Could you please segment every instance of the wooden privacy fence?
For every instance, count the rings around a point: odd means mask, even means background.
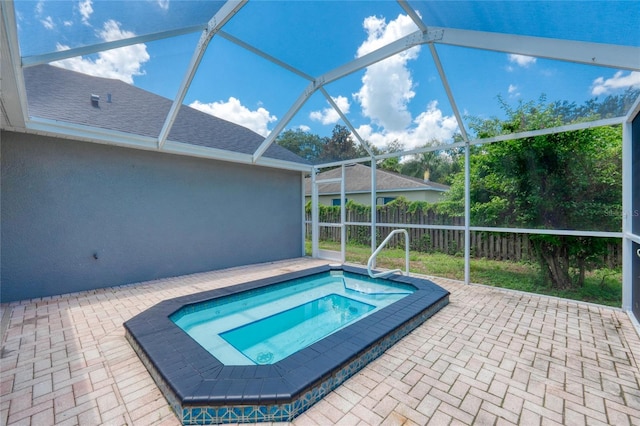
[[[527,234],[510,233],[506,234],[490,234],[485,232],[471,231],[471,257],[499,260],[511,260],[516,261],[532,259],[533,253]],[[429,253],[436,252],[454,255],[464,253],[464,231],[459,230],[412,228],[406,227],[410,237],[410,246],[411,250]],[[358,225],[346,225],[347,243],[370,245],[370,226]],[[340,228],[336,227],[321,226],[319,240],[340,242]],[[377,226],[377,245],[391,232],[399,227]],[[403,236],[394,236],[388,244],[388,247],[403,247]],[[311,224],[307,222],[307,238],[311,239]]]
[[[431,211],[424,214],[393,209],[379,209],[377,213],[377,245],[393,230],[399,226],[384,226],[384,224],[399,224],[409,232],[411,250],[428,253],[442,253],[461,256],[464,252],[464,230],[439,229],[419,227],[423,225],[464,226],[464,218],[439,215]],[[470,251],[472,258],[485,258],[493,260],[530,261],[537,260],[527,233],[504,233],[480,231],[470,231],[471,244]],[[371,245],[370,213],[354,211],[347,209],[346,242],[367,245]],[[615,268],[622,265],[622,242],[610,243],[603,261],[608,268]],[[319,240],[339,242],[341,238],[341,229],[336,226],[320,226]],[[339,209],[327,209],[320,214],[319,222],[340,224]],[[396,235],[389,241],[388,248],[404,248],[404,236]],[[311,214],[307,212],[306,238],[311,239]],[[353,223],[368,223],[363,225]]]

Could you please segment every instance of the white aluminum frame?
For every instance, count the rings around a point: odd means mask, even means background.
[[[26,57],[20,56],[13,0],[0,1],[2,13],[0,55],[3,77],[3,114],[9,121],[2,128],[14,131],[84,140],[92,142],[154,150],[248,164],[255,164],[310,173],[314,183],[317,167],[337,166],[366,161],[372,161],[372,251],[375,246],[376,229],[375,206],[376,160],[391,157],[461,147],[465,148],[465,281],[469,282],[469,234],[471,230],[489,230],[501,232],[516,232],[509,228],[480,228],[471,226],[469,220],[469,159],[471,146],[511,139],[616,124],[623,124],[623,210],[628,213],[631,202],[631,120],[639,112],[640,98],[627,116],[587,123],[583,123],[480,140],[469,141],[450,86],[436,50],[437,44],[523,55],[623,70],[640,71],[640,47],[615,45],[426,26],[419,15],[410,6],[406,0],[397,1],[417,25],[419,30],[389,44],[316,77],[311,76],[221,30],[225,25],[249,0],[228,0],[205,26],[198,25],[67,50]],[[263,154],[316,90],[320,90],[365,148],[369,148],[324,89],[325,85],[413,47],[424,44],[428,46],[458,123],[464,142],[325,164],[315,167],[264,158]],[[26,67],[62,59],[199,31],[203,31],[158,139],[29,117],[22,69]],[[216,34],[310,82],[254,154],[242,154],[170,141],[168,135],[193,78],[209,43]],[[640,236],[632,233],[630,218],[626,216],[623,221],[623,233],[598,233],[563,230],[551,231],[569,235],[622,236],[625,246],[623,277],[624,288],[623,307],[628,309],[630,305],[631,267],[631,245],[633,241],[640,243]],[[313,256],[317,256],[318,195],[315,187],[312,197]],[[540,230],[518,229],[518,232],[540,232]]]
[[[206,50],[213,36],[246,4],[248,0],[243,0],[239,1],[227,1],[210,20],[202,33],[177,93],[175,98],[158,137],[158,149],[161,149],[166,141],[175,120],[189,88]]]
[[[184,35],[194,33],[206,29],[207,25],[200,24],[182,28],[136,36],[133,37],[95,44],[37,55],[26,56],[22,57],[22,67],[24,68],[53,62],[74,57],[87,55],[118,48]]]
[[[346,257],[346,204],[345,200],[346,196],[345,185],[345,170],[346,164],[341,166],[341,176],[338,178],[333,178],[317,180],[318,169],[314,168],[311,175],[312,205],[312,249],[313,257],[323,258],[338,261],[344,264]],[[318,193],[318,185],[324,183],[340,183],[340,223],[333,223],[319,222],[318,213]],[[337,258],[334,251],[319,249],[319,226],[340,228],[341,232],[341,247],[340,254]],[[303,240],[305,235],[303,232]]]
[[[22,70],[20,66],[21,62],[15,15],[15,11],[13,2],[0,1],[0,10],[1,14],[0,25],[0,69],[2,73],[1,81],[2,109],[0,112],[0,119],[3,127],[18,128],[25,128],[28,116],[28,109],[26,91]],[[7,108],[6,103],[10,103],[14,108]],[[6,113],[8,123],[4,123],[4,117]]]
[[[632,309],[633,283],[634,279],[633,272],[633,258],[639,253],[634,253],[633,247],[633,243],[640,244],[640,235],[634,234],[632,226],[633,204],[633,197],[640,197],[640,194],[633,194],[633,183],[632,178],[633,174],[632,149],[632,123],[635,118],[640,119],[640,96],[627,115],[622,125],[623,129],[623,150],[622,154],[623,168],[623,247],[623,282],[622,309],[626,311],[640,332],[640,326],[637,319],[633,316]]]
[[[228,0],[205,26],[197,25],[77,48],[62,52],[54,52],[28,57],[20,58],[13,0],[0,3],[3,14],[4,30],[9,45],[3,48],[12,58],[9,62],[15,76],[11,76],[8,93],[13,85],[20,105],[20,112],[8,111],[13,127],[31,129],[26,102],[26,92],[22,79],[22,67],[63,59],[68,57],[91,53],[189,33],[204,29],[157,141],[157,149],[162,150],[179,109],[211,38],[216,34],[309,81],[309,85],[253,154],[253,162],[257,163],[267,149],[314,92],[325,85],[377,62],[418,45],[428,44],[429,48],[462,133],[466,141],[466,131],[434,44],[441,44],[509,53],[629,70],[640,70],[640,47],[622,46],[496,33],[435,27],[428,28],[406,0],[397,0],[400,7],[407,12],[419,28],[417,31],[315,78],[233,36],[222,31],[223,27],[249,0]],[[349,127],[366,149],[368,146],[350,125]],[[344,114],[330,101],[331,106],[344,118]]]

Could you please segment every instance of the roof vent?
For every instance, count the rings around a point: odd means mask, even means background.
[[[91,94],[91,102],[92,106],[96,107],[100,106],[99,105],[100,96],[95,94]]]

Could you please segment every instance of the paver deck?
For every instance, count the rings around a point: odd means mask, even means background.
[[[433,278],[435,282],[451,292],[449,305],[292,422],[296,425],[427,425],[463,424],[494,425],[521,424],[526,425],[581,424],[640,425],[640,339],[627,314],[617,309]],[[17,302],[2,306],[3,324],[0,379],[0,425],[179,425],[174,413],[124,337],[123,322],[162,300],[319,265],[325,262],[308,259],[295,260],[242,267],[80,293]]]

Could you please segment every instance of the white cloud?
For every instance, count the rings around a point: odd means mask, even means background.
[[[168,10],[169,8],[170,0],[156,0],[157,5],[162,9],[164,10]]]
[[[395,41],[419,29],[409,16],[400,14],[396,19],[387,23],[385,18],[379,18],[373,15],[364,19],[363,26],[368,36],[367,40],[361,44],[357,51],[357,57],[360,57]],[[418,49],[408,49],[417,53]]]
[[[517,90],[519,89],[516,85],[510,84],[509,83],[508,92],[509,96],[513,98],[518,97],[522,94]]]
[[[44,1],[40,0],[41,1],[38,1],[35,7],[35,11],[37,15],[41,15],[44,9]]]
[[[308,126],[306,125],[299,125],[298,128],[299,129],[304,132],[308,132],[312,129]]]
[[[640,72],[633,71],[626,75],[625,76],[623,71],[618,71],[612,78],[604,79],[604,77],[599,77],[593,81],[591,91],[592,95],[596,96],[613,92],[618,89],[635,88],[640,88]]]
[[[417,46],[368,67],[362,79],[362,88],[352,96],[360,103],[364,116],[370,119],[376,124],[390,131],[399,131],[411,124],[411,114],[408,110],[408,104],[414,96],[412,75],[406,65],[409,60],[417,58],[421,47]],[[362,56],[416,30],[416,26],[407,15],[399,15],[397,19],[387,23],[385,19],[371,16],[365,19],[363,24],[368,36],[358,49],[357,56]]]
[[[311,120],[320,122],[325,125],[337,123],[340,119],[338,112],[331,106],[330,106],[320,111],[315,111],[311,112],[309,116]],[[349,99],[343,96],[339,96],[336,98],[332,97],[334,102],[342,112],[345,115],[349,113],[350,108],[350,104]]]
[[[533,57],[515,54],[509,54],[508,56],[509,62],[514,63],[521,67],[526,68],[527,68],[531,65],[536,63],[537,59],[537,58]]]
[[[189,105],[189,106],[211,115],[227,120],[248,128],[263,136],[267,136],[269,133],[268,124],[277,120],[276,116],[270,114],[269,111],[260,106],[257,110],[252,110],[242,105],[240,101],[233,97],[229,97],[228,101],[224,102],[201,103],[198,99]]]
[[[379,148],[383,148],[389,145],[392,141],[398,140],[408,150],[423,146],[435,140],[443,142],[451,139],[458,129],[457,121],[454,116],[444,116],[438,106],[437,101],[431,101],[426,110],[417,116],[413,121],[414,127],[407,129],[396,131],[391,131],[385,130],[377,133],[370,125],[363,125],[356,129],[362,138],[366,140],[371,144]]]
[[[69,27],[73,26],[73,21],[68,20],[66,20],[62,22],[65,27]]]
[[[378,148],[383,148],[397,140],[407,149],[421,147],[435,140],[443,142],[449,141],[458,130],[458,124],[454,116],[445,116],[438,107],[438,102],[434,100],[429,103],[426,109],[414,118],[409,108],[409,103],[414,97],[414,84],[408,62],[418,57],[420,50],[419,45],[368,67],[362,79],[362,86],[358,93],[353,94],[355,100],[359,102],[364,116],[372,121],[371,123],[362,125],[356,129],[362,138]],[[363,25],[369,35],[357,51],[357,56],[361,56],[415,31],[417,27],[408,16],[400,15],[396,19],[387,23],[384,19],[375,17],[366,18]]]
[[[46,29],[51,29],[55,28],[55,25],[51,16],[47,16],[46,18],[41,20],[41,22]]]
[[[77,57],[66,59],[51,63],[53,65],[95,76],[120,79],[132,85],[134,76],[144,75],[144,71],[142,71],[142,65],[150,59],[145,43],[120,48],[103,51],[98,54],[98,58],[94,60]],[[99,38],[106,42],[127,38],[135,36],[133,32],[122,30],[119,23],[112,20],[105,22],[102,30],[98,32]],[[61,44],[57,44],[57,50],[66,50],[70,47]]]
[[[89,25],[89,20],[91,16],[93,13],[92,0],[80,0],[78,4],[78,9],[82,17],[82,22],[87,25]]]

